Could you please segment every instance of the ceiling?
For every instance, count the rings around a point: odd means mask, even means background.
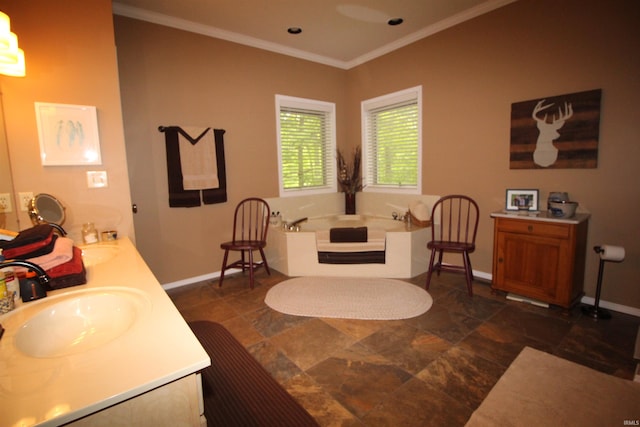
[[[510,3],[517,0],[179,0],[118,0],[113,2],[114,14],[151,22],[301,58],[341,68],[348,69],[440,31]],[[295,36],[286,32],[289,27],[298,27],[303,31]],[[403,24],[392,26],[386,22],[395,18],[403,18]]]

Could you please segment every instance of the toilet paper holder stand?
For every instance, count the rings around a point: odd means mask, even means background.
[[[596,320],[603,319],[611,319],[611,313],[604,309],[599,307],[603,273],[604,264],[607,260],[601,256],[605,251],[602,246],[596,246],[592,249],[600,256],[599,268],[597,282],[596,294],[595,301],[593,306],[582,306],[582,313]]]

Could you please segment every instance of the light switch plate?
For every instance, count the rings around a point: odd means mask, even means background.
[[[103,188],[108,187],[108,179],[106,171],[87,171],[87,183],[89,188]]]
[[[33,198],[34,197],[33,192],[19,192],[18,195],[18,202],[20,205],[20,210],[24,212],[28,211],[30,203]]]

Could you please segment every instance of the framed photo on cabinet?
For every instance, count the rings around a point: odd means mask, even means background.
[[[538,211],[539,207],[539,189],[506,189],[506,211],[513,211],[522,210],[529,211]]]

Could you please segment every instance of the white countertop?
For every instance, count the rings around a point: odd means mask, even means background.
[[[0,426],[58,425],[80,418],[201,370],[210,365],[210,359],[180,314],[130,241],[126,239],[96,244],[103,246],[115,246],[117,253],[113,258],[101,263],[87,266],[87,284],[53,291],[44,299],[24,304],[0,317],[0,322],[6,330],[0,342]],[[16,326],[25,323],[25,313],[34,309],[28,308],[44,302],[50,303],[69,293],[104,288],[115,287],[133,288],[146,299],[145,309],[125,333],[102,346],[79,353],[59,357],[39,358],[26,356],[15,347]]]
[[[503,211],[492,212],[490,215],[493,219],[497,217],[539,221],[560,223],[569,224],[578,224],[589,219],[590,214],[586,213],[576,213],[573,217],[567,218],[560,218],[552,216],[546,211],[533,211],[529,212],[511,211]]]

